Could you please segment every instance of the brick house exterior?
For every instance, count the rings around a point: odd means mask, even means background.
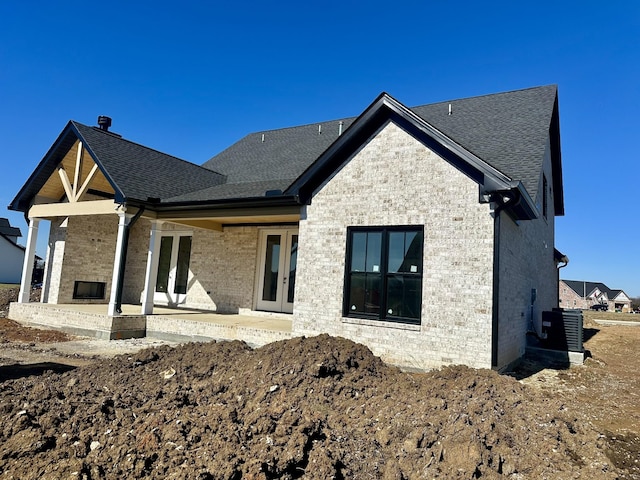
[[[141,305],[141,315],[152,313],[154,305],[167,305],[229,313],[265,311],[291,313],[293,335],[333,334],[364,343],[387,362],[418,369],[458,363],[483,368],[504,368],[524,355],[527,331],[540,331],[541,313],[558,305],[557,267],[554,246],[554,217],[564,213],[556,86],[549,86],[408,108],[387,94],[381,94],[359,117],[251,134],[199,167],[123,139],[107,130],[70,122],[9,207],[27,213],[31,219],[27,251],[34,246],[39,219],[51,219],[43,303],[108,303],[109,315],[116,315],[123,303]]]
[[[631,306],[631,300],[624,291],[611,289],[603,283],[571,280],[560,280],[559,285],[559,306],[565,308],[589,309],[596,304],[606,305],[608,311],[626,313],[632,311]]]

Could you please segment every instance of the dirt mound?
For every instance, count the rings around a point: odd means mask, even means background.
[[[0,317],[5,317],[8,312],[10,303],[17,301],[20,289],[16,286],[17,287],[0,287]],[[41,294],[41,288],[33,288],[30,293],[30,302],[39,302]]]
[[[602,437],[579,422],[564,405],[541,392],[495,372],[452,367],[424,374],[409,374],[385,365],[365,347],[346,340],[323,335],[277,342],[255,350],[240,342],[200,343],[146,350],[132,356],[119,356],[68,372],[6,381],[0,385],[0,475],[4,478],[108,478],[285,479],[308,478],[320,479],[511,478],[617,478],[605,455]]]
[[[25,343],[29,343],[38,342],[42,343],[61,342],[68,341],[74,338],[73,336],[59,331],[26,327],[5,317],[8,313],[10,303],[18,300],[19,288],[0,288],[0,343],[4,343],[12,341],[17,341]],[[30,301],[35,302],[39,302],[41,290],[39,289],[32,290]]]
[[[7,313],[9,308],[9,303],[17,301],[19,290],[19,288],[0,288],[0,317],[4,317]]]

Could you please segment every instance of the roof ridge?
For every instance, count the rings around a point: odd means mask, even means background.
[[[509,94],[525,92],[531,90],[535,90],[544,88],[553,87],[558,88],[558,84],[548,84],[544,85],[541,85],[518,89],[509,90],[509,91],[496,92],[487,94],[477,95],[452,99],[421,105],[416,106],[410,108],[417,108],[426,106],[452,102],[483,98],[495,96],[500,96]]]
[[[501,92],[497,92],[488,94],[476,95],[465,97],[439,101],[407,107],[411,110],[424,107],[469,100],[497,96],[551,87],[555,87],[557,90],[557,84],[548,84]],[[348,116],[350,117],[338,118],[321,121],[311,122],[299,125],[294,125],[286,127],[263,130],[257,130],[246,134],[244,138],[254,135],[263,133],[276,132],[293,129],[308,127],[317,125],[343,121],[354,120],[358,118],[358,116]],[[393,98],[397,98],[395,96],[386,93]]]

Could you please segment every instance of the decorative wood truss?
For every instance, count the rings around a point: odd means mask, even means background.
[[[114,200],[104,200],[88,199],[86,195],[90,192],[106,198],[113,197],[114,189],[79,140],[74,145],[67,153],[57,167],[57,173],[53,174],[41,188],[36,198],[36,203],[29,211],[29,216],[42,218],[75,215],[108,214],[116,214]]]

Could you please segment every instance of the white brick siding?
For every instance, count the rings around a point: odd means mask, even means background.
[[[491,340],[493,237],[493,222],[488,205],[478,203],[478,185],[393,123],[389,123],[354,155],[314,196],[300,223],[300,242],[293,330],[295,335],[310,335],[325,332],[364,343],[385,360],[396,364],[423,369],[448,364],[465,364],[481,367],[491,367]],[[422,319],[419,326],[342,317],[346,239],[347,226],[423,225],[425,238]]]

